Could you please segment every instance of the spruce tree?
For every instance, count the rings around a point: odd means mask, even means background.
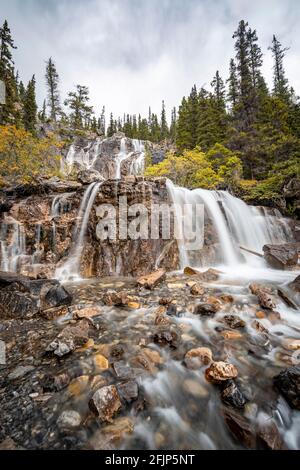
[[[74,129],[82,129],[83,127],[88,121],[90,119],[93,112],[93,108],[88,105],[89,99],[89,90],[87,86],[77,85],[75,91],[68,93],[68,97],[65,101],[65,105],[69,107],[71,111],[70,119]]]
[[[231,59],[230,64],[230,66],[229,77],[227,81],[228,87],[228,100],[231,106],[231,108],[233,111],[238,102],[239,96],[239,84],[237,74],[237,70],[236,65],[234,59]]]
[[[241,19],[237,30],[232,37],[236,40],[235,45],[238,77],[239,81],[239,95],[238,108],[236,108],[237,116],[237,125],[240,130],[247,130],[253,123],[255,119],[255,94],[252,80],[251,69],[251,59],[249,47],[248,32],[248,23]]]
[[[273,68],[274,72],[273,85],[273,91],[274,95],[287,102],[290,102],[291,94],[287,78],[286,77],[283,62],[285,55],[289,48],[283,48],[281,44],[274,34],[273,38],[272,44],[273,45],[269,48],[272,52],[274,62],[274,66]]]
[[[4,83],[6,95],[5,98],[5,104],[0,106],[0,124],[17,124],[18,116],[15,115],[20,111],[16,106],[18,102],[18,89],[14,69],[14,64],[12,56],[12,50],[16,49],[7,20],[5,20],[2,27],[0,27],[0,78]]]
[[[35,77],[34,75],[29,82],[26,91],[24,103],[23,122],[25,129],[30,132],[34,135],[36,131],[37,114],[37,110],[36,95],[35,88],[36,84]]]
[[[176,142],[177,121],[177,112],[176,107],[174,107],[171,112],[171,118],[170,133],[170,137],[172,141],[172,142]]]
[[[60,113],[61,109],[60,103],[59,88],[59,78],[54,62],[50,57],[46,64],[46,76],[45,74],[48,97],[48,102],[47,102],[50,112],[50,119],[56,122]]]
[[[116,131],[114,118],[113,117],[113,113],[110,114],[110,118],[109,125],[107,131],[107,135],[108,137],[112,137],[115,133]]]
[[[169,131],[166,116],[165,104],[163,100],[162,102],[161,121],[160,125],[161,129],[160,136],[161,140],[167,139],[169,134]]]

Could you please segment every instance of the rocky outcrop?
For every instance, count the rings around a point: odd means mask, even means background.
[[[270,266],[277,269],[288,269],[298,264],[298,249],[296,244],[290,244],[272,245],[265,245],[263,248],[264,253],[264,257]]]
[[[72,297],[62,285],[56,280],[38,279],[34,279],[9,273],[0,273],[0,301],[1,305],[0,314],[0,318],[17,318],[26,319],[31,318],[43,311],[56,307],[66,306],[70,305],[72,301]]]

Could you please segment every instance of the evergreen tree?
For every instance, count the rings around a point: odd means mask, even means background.
[[[176,107],[174,107],[171,112],[171,118],[170,133],[170,137],[173,143],[174,142],[176,141],[177,119],[177,114]]]
[[[285,101],[290,102],[291,94],[287,78],[286,77],[283,62],[285,55],[289,48],[283,48],[281,44],[274,34],[272,44],[273,45],[269,48],[272,52],[274,63],[273,94]]]
[[[161,121],[161,132],[160,136],[161,140],[167,139],[169,134],[169,131],[166,116],[165,104],[163,100],[162,102]]]
[[[116,130],[115,121],[113,117],[113,113],[110,114],[110,118],[109,125],[107,131],[107,135],[108,137],[112,137],[115,134]]]
[[[217,106],[223,109],[225,109],[225,87],[224,82],[220,76],[219,71],[217,71],[216,74],[211,83],[211,86],[213,89],[214,96]]]
[[[42,109],[39,114],[39,118],[42,123],[45,123],[47,118],[46,105],[46,100],[43,101],[43,105]]]
[[[88,105],[89,99],[89,90],[87,86],[76,85],[76,91],[68,93],[68,97],[65,101],[65,105],[69,107],[71,111],[71,115],[70,115],[72,126],[73,124],[74,129],[82,129],[84,124],[89,120],[93,112],[93,108]]]
[[[0,79],[4,82],[6,94],[5,99],[5,104],[0,106],[0,124],[17,124],[18,118],[16,115],[20,110],[16,106],[18,103],[18,89],[14,69],[14,64],[12,56],[12,50],[16,49],[7,20],[5,20],[2,27],[0,27]]]
[[[233,111],[238,102],[239,96],[239,85],[236,66],[234,59],[231,59],[230,64],[230,68],[229,77],[227,81],[228,85],[228,100],[230,103]]]
[[[105,136],[106,131],[106,127],[105,110],[105,106],[103,106],[100,117],[100,121],[98,126],[99,128],[99,134],[103,136]]]
[[[247,130],[253,123],[255,119],[255,96],[251,72],[251,59],[249,47],[248,32],[248,23],[241,19],[237,30],[232,37],[236,40],[235,45],[237,65],[237,69],[239,84],[239,100],[236,109],[237,125],[240,130]]]
[[[59,87],[59,78],[54,62],[50,57],[46,64],[46,76],[45,74],[48,96],[48,107],[50,110],[50,119],[56,122],[61,110],[60,101],[59,90],[58,85]]]
[[[37,110],[36,95],[35,88],[36,84],[35,77],[34,75],[29,82],[26,91],[24,103],[23,122],[25,129],[30,132],[34,135],[36,131],[37,114]]]

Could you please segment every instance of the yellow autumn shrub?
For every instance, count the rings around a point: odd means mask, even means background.
[[[0,183],[1,187],[16,184],[21,184],[34,182],[38,177],[49,177],[59,175],[60,161],[60,150],[62,143],[58,141],[53,133],[43,138],[37,138],[23,129],[18,129],[14,126],[8,126],[0,126]]]

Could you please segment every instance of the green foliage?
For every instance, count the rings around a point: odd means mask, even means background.
[[[81,129],[87,125],[90,121],[91,116],[93,113],[93,108],[88,105],[89,99],[89,90],[87,86],[77,85],[75,91],[68,93],[68,97],[65,101],[65,105],[69,107],[71,111],[70,118],[74,129]]]
[[[47,103],[50,110],[50,116],[53,121],[56,122],[59,115],[61,111],[59,91],[59,77],[56,69],[55,64],[50,57],[46,64],[46,76],[45,74],[48,97],[48,101]]]
[[[159,176],[163,176],[171,179],[175,184],[191,188],[195,188],[199,187],[207,189],[213,189],[217,187],[221,184],[231,185],[236,184],[239,179],[241,171],[241,162],[237,155],[236,155],[218,143],[210,152],[206,154],[197,147],[193,150],[185,150],[182,155],[176,156],[173,151],[168,153],[164,161],[156,165],[153,165],[146,168],[145,175],[150,177]]]

